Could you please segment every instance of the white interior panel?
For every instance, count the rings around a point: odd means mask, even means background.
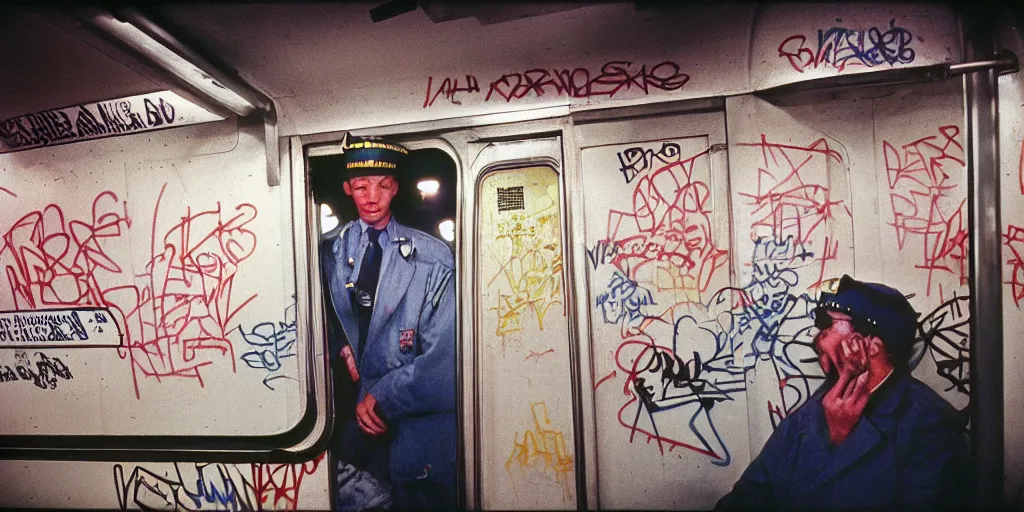
[[[743,371],[735,365],[733,348],[720,333],[721,291],[730,287],[729,184],[720,147],[724,140],[724,115],[718,113],[663,117],[586,125],[576,129],[582,145],[582,199],[585,204],[588,296],[596,428],[599,497],[602,508],[708,509],[732,484],[748,461]]]
[[[576,507],[575,461],[567,310],[568,306],[564,290],[562,218],[559,169],[553,167],[560,159],[530,162],[532,141],[520,143],[518,157],[526,161],[511,168],[491,171],[481,179],[477,197],[479,257],[477,274],[479,331],[476,341],[479,362],[480,452],[482,504],[487,509],[571,509]],[[487,168],[491,155],[486,149],[478,159],[479,168]],[[560,154],[557,143],[551,147]]]
[[[298,381],[305,341],[296,336],[294,259],[291,249],[290,199],[285,187],[267,187],[261,134],[226,122],[178,130],[20,152],[0,157],[1,221],[5,235],[0,260],[6,278],[0,284],[0,309],[7,311],[82,310],[82,326],[93,332],[105,327],[85,312],[100,307],[117,326],[122,338],[116,346],[91,346],[79,339],[57,342],[8,344],[0,348],[0,369],[19,378],[0,383],[0,402],[20,413],[2,422],[5,435],[268,435],[286,431],[296,423],[305,404],[304,386]]]
[[[969,266],[966,143],[961,82],[951,81],[928,86],[921,86],[873,101],[874,121],[874,147],[879,219],[875,232],[882,250],[877,260],[878,279],[908,294],[914,294],[910,301],[920,314],[924,330],[932,337],[918,348],[914,375],[938,391],[959,410],[969,405]]]
[[[913,3],[890,4],[852,3],[827,4],[781,3],[760,5],[750,51],[752,90],[762,89],[786,83],[825,77],[910,67],[960,62],[961,57],[960,33],[956,17],[950,9],[939,4]]]

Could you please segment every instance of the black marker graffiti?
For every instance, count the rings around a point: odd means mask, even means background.
[[[969,374],[970,356],[969,348],[970,326],[969,296],[955,296],[921,319],[918,341],[924,341],[925,347],[935,363],[938,375],[951,384],[944,391],[955,390],[966,395],[970,396],[970,378]]]
[[[114,483],[120,510],[137,507],[143,510],[220,510],[247,511],[270,510],[297,510],[301,487],[305,476],[314,474],[324,461],[326,452],[307,462],[294,464],[256,463],[246,464],[201,463],[173,463],[173,470],[159,471],[136,465],[126,478],[124,465],[115,464],[113,468]]]
[[[610,61],[593,71],[585,67],[545,69],[534,69],[504,74],[490,83],[483,101],[502,101],[509,103],[530,97],[563,96],[580,99],[601,96],[611,98],[622,92],[631,91],[648,95],[652,90],[673,91],[681,89],[690,79],[689,75],[682,72],[679,64],[672,61],[664,61],[654,65],[638,64],[628,61]],[[461,87],[459,78],[428,77],[427,86],[422,108],[430,108],[441,97],[453,105],[462,105],[462,99],[457,99],[456,95],[462,93],[464,98],[478,98],[482,93],[477,76],[464,74],[465,79]]]
[[[64,311],[36,312],[14,312],[8,317],[0,317],[0,343],[19,342],[23,343],[44,342],[75,341],[86,341],[90,338],[78,311]],[[103,316],[103,323],[108,322]]]
[[[617,154],[621,166],[620,171],[625,179],[626,183],[630,183],[636,176],[649,170],[661,168],[666,165],[680,161],[680,145],[666,142],[657,152],[651,149],[640,147],[629,148]]]
[[[80,141],[100,137],[135,132],[170,125],[175,122],[175,107],[168,101],[162,98],[143,98],[143,114],[133,110],[132,102],[127,99],[116,100],[28,114],[0,121],[0,140],[11,149],[21,149]]]
[[[0,365],[0,382],[12,382],[20,380],[32,382],[36,386],[42,389],[56,389],[59,379],[68,380],[73,379],[70,369],[58,358],[52,358],[41,352],[35,352],[37,360],[34,364],[25,352],[15,352],[15,364],[13,368],[10,366]]]

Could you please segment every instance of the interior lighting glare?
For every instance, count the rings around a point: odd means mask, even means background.
[[[425,198],[428,197],[432,197],[438,193],[440,187],[440,183],[435,179],[426,179],[420,180],[417,184],[417,189],[421,192],[421,196]]]
[[[443,239],[449,242],[453,242],[455,239],[455,225],[453,220],[449,219],[445,219],[438,224],[438,231]]]
[[[320,208],[321,232],[324,234],[330,231],[339,225],[339,219],[334,214],[330,206],[326,204],[322,204]]]

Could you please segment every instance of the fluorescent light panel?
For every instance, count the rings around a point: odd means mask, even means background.
[[[153,39],[132,24],[119,21],[109,14],[97,14],[92,17],[92,23],[112,34],[135,50],[149,58],[162,67],[199,90],[216,102],[240,116],[246,116],[256,108],[249,101],[227,88],[191,63]]]

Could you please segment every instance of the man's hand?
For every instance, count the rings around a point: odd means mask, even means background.
[[[345,362],[352,381],[353,382],[358,382],[360,378],[353,352],[350,346],[346,345],[341,349],[341,355]]]
[[[869,377],[866,343],[861,337],[842,341],[843,358],[836,365],[839,371],[839,378],[835,385],[825,394],[822,403],[832,443],[838,445],[846,439],[858,421],[869,399],[870,391],[866,388]]]
[[[367,434],[373,436],[382,435],[387,432],[387,424],[376,414],[375,407],[377,402],[375,397],[371,394],[367,393],[362,401],[356,407],[355,411],[357,421],[361,429]]]

